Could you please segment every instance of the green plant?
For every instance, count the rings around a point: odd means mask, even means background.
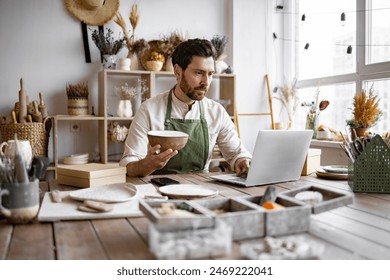
[[[92,39],[96,46],[100,51],[103,55],[114,55],[118,53],[125,45],[124,42],[125,38],[114,39],[113,35],[113,31],[109,28],[107,28],[105,33],[101,31],[99,31],[95,29],[92,33]]]

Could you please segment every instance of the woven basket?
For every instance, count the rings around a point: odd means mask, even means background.
[[[15,139],[15,133],[19,140],[29,140],[32,148],[33,156],[41,156],[48,157],[48,144],[50,135],[51,125],[51,118],[47,117],[43,123],[39,122],[25,123],[21,123],[1,124],[0,127],[1,138],[1,142],[5,142],[9,140]]]
[[[88,99],[84,99],[84,98],[82,99],[68,99],[68,114],[71,115],[88,115]]]

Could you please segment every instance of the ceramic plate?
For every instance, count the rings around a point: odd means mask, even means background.
[[[316,170],[316,175],[321,178],[327,179],[340,180],[347,180],[348,178],[348,174],[344,174],[328,172],[326,171],[321,167]]]
[[[115,184],[99,186],[70,192],[70,197],[76,200],[92,200],[96,201],[109,203],[122,202],[129,201],[137,196],[138,191],[137,187],[131,184],[121,183],[119,184]]]
[[[348,166],[346,165],[331,165],[327,166],[324,166],[322,167],[326,172],[342,174],[348,174]]]
[[[66,164],[84,164],[88,163],[89,155],[88,153],[84,154],[75,154],[68,156],[64,157],[63,163]]]
[[[175,185],[171,185],[160,187],[159,190],[161,193],[171,198],[186,199],[198,198],[211,197],[215,196],[220,192],[216,189],[211,187],[205,187],[200,185],[188,184],[173,184]]]

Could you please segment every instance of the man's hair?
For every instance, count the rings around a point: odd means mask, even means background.
[[[213,45],[209,40],[196,38],[197,39],[190,39],[179,44],[174,51],[172,55],[172,65],[178,64],[182,68],[183,72],[191,62],[193,56],[198,56],[207,58],[212,57],[215,61],[216,57],[216,51]]]

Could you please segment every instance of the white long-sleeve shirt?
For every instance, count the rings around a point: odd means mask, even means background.
[[[178,119],[200,119],[200,103],[203,104],[205,118],[208,124],[209,144],[209,155],[204,169],[207,170],[210,163],[214,146],[217,144],[223,156],[233,169],[237,159],[242,157],[251,158],[251,154],[246,150],[238,136],[236,131],[235,126],[230,117],[222,105],[212,100],[205,97],[200,101],[196,101],[192,106],[190,111],[187,104],[181,101],[172,93],[172,108],[171,117]],[[120,166],[125,166],[130,162],[138,161],[146,157],[148,142],[147,133],[152,130],[164,130],[164,124],[167,106],[169,90],[143,102],[139,110],[134,117],[129,129],[128,136],[125,142],[123,155],[120,161]]]

